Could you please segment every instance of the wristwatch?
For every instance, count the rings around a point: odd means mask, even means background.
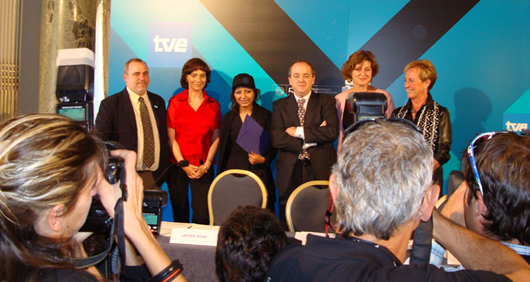
[[[178,162],[178,165],[183,168],[186,167],[190,166],[189,165],[189,161],[187,160],[182,160]]]

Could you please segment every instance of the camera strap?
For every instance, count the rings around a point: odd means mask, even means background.
[[[119,198],[114,208],[115,212],[114,219],[111,228],[109,239],[109,243],[107,249],[101,253],[97,255],[85,258],[75,258],[74,265],[76,269],[84,269],[96,265],[104,260],[108,257],[110,252],[113,248],[115,242],[117,242],[118,248],[122,263],[122,270],[125,264],[125,244],[123,212],[123,198]]]
[[[76,269],[83,269],[97,264],[108,258],[110,251],[113,249],[114,243],[117,243],[119,254],[121,261],[121,271],[125,265],[126,251],[125,246],[124,223],[124,217],[123,202],[128,200],[128,194],[126,182],[126,172],[123,159],[119,158],[116,164],[119,173],[119,177],[113,179],[120,182],[119,187],[122,192],[122,196],[117,201],[114,207],[114,216],[110,233],[108,246],[106,250],[97,255],[85,258],[75,258],[74,265]],[[118,149],[116,148],[125,149],[124,146],[116,142],[108,142],[104,142],[109,150]],[[106,178],[111,185],[116,183]]]
[[[115,217],[114,219],[116,223],[117,221],[117,238],[118,248],[122,263],[122,271],[125,264],[126,252],[125,244],[124,225],[124,220],[123,203],[124,199],[122,196],[117,202],[115,208]],[[126,197],[125,194],[124,197]]]
[[[336,232],[334,227],[332,221],[331,217],[333,213],[334,203],[332,198],[330,194],[330,196],[328,206],[328,210],[327,208],[325,216],[324,220],[326,225],[325,228],[325,233],[327,237],[328,235],[328,230],[330,227],[332,231],[335,232]]]

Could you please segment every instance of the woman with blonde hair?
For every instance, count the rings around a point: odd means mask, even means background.
[[[120,184],[110,185],[103,176],[107,163],[107,152],[103,143],[77,123],[63,116],[48,114],[33,114],[15,118],[0,124],[0,264],[3,268],[0,272],[0,281],[95,281],[104,279],[94,267],[76,269],[78,258],[87,256],[77,239],[78,232],[85,222],[94,196],[98,194],[103,205],[111,217],[115,215],[114,208],[121,195]],[[116,150],[110,154],[124,159],[126,178],[121,181],[127,184],[128,200],[123,203],[124,232],[129,242],[123,277],[148,277],[152,274],[165,274],[170,268],[176,271],[171,271],[178,280],[186,280],[176,272],[183,270],[179,262],[170,260],[155,240],[142,216],[143,190],[142,180],[135,171],[136,154],[130,151]],[[145,266],[141,266],[140,260],[134,256],[134,246],[145,262]]]
[[[428,60],[418,60],[410,63],[404,68],[405,78],[404,86],[409,99],[405,105],[394,110],[393,116],[410,120],[420,128],[426,140],[430,145],[434,155],[434,183],[439,184],[443,182],[443,174],[442,165],[446,163],[450,158],[450,151],[452,140],[452,130],[449,111],[444,107],[434,101],[430,92],[437,79],[437,73],[432,63]]]

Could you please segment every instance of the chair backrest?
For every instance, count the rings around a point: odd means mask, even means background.
[[[464,179],[464,176],[462,172],[457,170],[452,170],[454,171],[451,171],[448,178],[447,191],[446,196],[450,197],[455,190],[460,186]]]
[[[315,180],[303,184],[296,188],[290,196],[286,205],[286,218],[288,227],[291,232],[300,231],[325,232],[326,227],[325,218],[326,213],[330,200],[329,181],[323,180]],[[323,186],[326,188],[321,188],[318,186]],[[332,221],[333,223],[334,215],[332,217]]]
[[[217,176],[211,184],[208,195],[208,205],[210,221],[210,225],[221,225],[238,206],[253,205],[263,208],[267,206],[267,190],[261,179],[255,174],[246,170],[233,169],[227,170]]]

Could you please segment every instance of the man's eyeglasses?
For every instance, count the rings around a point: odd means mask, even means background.
[[[480,179],[476,162],[475,157],[475,151],[474,153],[475,148],[484,141],[487,140],[491,139],[495,134],[500,133],[507,133],[505,132],[487,132],[477,135],[471,142],[467,150],[471,167],[481,194],[484,196],[484,193],[482,185]]]
[[[345,140],[346,136],[352,133],[365,125],[369,123],[377,123],[380,121],[387,121],[389,122],[402,124],[407,126],[421,133],[421,130],[412,122],[406,119],[405,119],[393,117],[389,118],[374,118],[364,119],[357,122],[353,124],[344,131],[344,138]]]

